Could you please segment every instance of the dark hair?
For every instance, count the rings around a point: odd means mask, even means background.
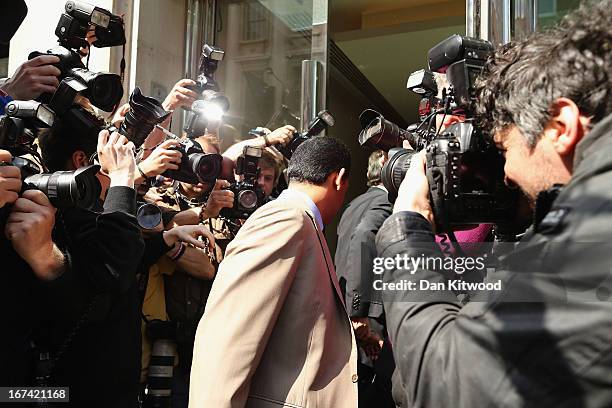
[[[52,128],[42,130],[38,135],[39,144],[44,165],[51,171],[67,170],[67,163],[71,158],[73,153],[77,151],[83,151],[88,157],[97,151],[97,138],[98,132],[83,126],[78,122],[71,120],[68,114],[56,121]],[[91,113],[82,108],[78,108],[81,113],[88,116],[91,121],[101,126],[105,123]]]
[[[368,166],[366,175],[367,177],[367,187],[378,185],[382,182],[381,177],[381,171],[383,166],[380,159],[385,156],[385,152],[382,150],[376,150],[370,154],[368,161]]]
[[[557,98],[566,97],[575,102],[582,114],[591,116],[591,124],[597,123],[612,111],[612,0],[605,0],[597,2],[585,2],[576,10],[567,15],[559,24],[546,31],[535,34],[523,41],[501,47],[487,64],[477,87],[479,94],[476,110],[481,127],[492,135],[515,124],[533,148],[551,117],[551,107]]]
[[[288,177],[290,181],[304,182],[317,185],[323,184],[330,174],[344,168],[346,171],[345,178],[350,171],[351,163],[350,151],[346,145],[338,139],[331,137],[320,137],[313,137],[300,144],[293,154],[289,162],[288,173]]]

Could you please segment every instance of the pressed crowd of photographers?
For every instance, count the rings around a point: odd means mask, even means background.
[[[387,153],[374,151],[368,164],[368,191],[350,203],[338,227],[339,243],[334,265],[322,232],[343,205],[351,164],[349,150],[338,139],[314,137],[302,143],[287,162],[275,147],[287,146],[297,133],[288,125],[221,150],[217,123],[208,123],[209,131],[194,138],[205,154],[223,155],[221,174],[210,182],[186,183],[161,176],[181,166],[180,140],[167,139],[161,129],[153,129],[136,156],[134,143],[121,133],[103,130],[93,137],[88,129],[60,117],[50,129],[41,130],[36,137],[44,166],[51,171],[72,171],[99,164],[100,197],[93,209],[55,208],[42,190],[24,188],[21,173],[9,151],[0,150],[0,216],[3,230],[0,252],[4,273],[0,301],[8,321],[0,341],[0,386],[69,386],[71,407],[106,407],[167,406],[180,407],[352,407],[416,406],[420,407],[539,406],[604,407],[612,405],[612,314],[606,282],[612,263],[609,253],[612,219],[612,2],[605,0],[585,3],[554,27],[498,48],[479,78],[475,107],[477,124],[505,156],[505,183],[520,191],[533,222],[512,249],[496,255],[495,271],[480,277],[484,282],[502,282],[504,291],[472,293],[466,299],[453,290],[373,291],[372,263],[375,257],[449,257],[438,240],[425,152],[415,153],[393,204],[380,180]],[[58,88],[57,56],[40,55],[22,64],[0,88],[1,102],[35,99]],[[256,181],[267,203],[246,219],[225,218],[224,211],[237,203],[230,186],[239,157],[248,146],[262,149]],[[410,270],[396,266],[383,273],[382,283],[446,283],[450,275],[424,268]],[[190,78],[178,81],[161,105],[168,112],[190,107],[199,97]],[[144,229],[135,214],[144,201],[162,210],[156,226]],[[104,127],[86,99],[73,107]],[[118,129],[131,108],[127,103],[110,120]],[[440,128],[463,117],[439,115]],[[577,295],[592,290],[598,298],[587,301]],[[482,239],[493,236],[490,227],[481,225]],[[167,129],[170,115],[160,125]]]

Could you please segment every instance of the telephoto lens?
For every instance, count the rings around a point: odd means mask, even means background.
[[[164,121],[171,113],[165,110],[159,101],[151,97],[144,96],[139,87],[136,87],[130,96],[129,104],[130,108],[124,119],[118,132],[127,137],[129,141],[133,142],[136,147],[140,147],[146,138],[156,125]]]
[[[91,209],[99,202],[101,191],[101,185],[96,175],[101,167],[97,165],[92,165],[73,171],[58,171],[53,173],[32,175],[24,178],[24,190],[31,189],[36,189],[41,191],[46,195],[53,206],[57,208],[64,208],[77,207],[87,209]],[[18,163],[14,165],[20,167]]]
[[[174,362],[177,354],[176,345],[176,324],[170,321],[152,320],[147,322],[146,332],[149,338],[153,340],[151,355],[148,369],[147,386],[142,408],[169,408],[172,406],[171,395],[173,376]]]

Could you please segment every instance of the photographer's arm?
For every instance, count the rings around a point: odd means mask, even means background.
[[[222,155],[235,163],[237,159],[243,152],[246,146],[258,147],[263,148],[268,146],[272,146],[280,144],[285,145],[290,142],[293,137],[293,133],[295,132],[295,128],[290,125],[286,125],[279,128],[268,134],[264,137],[262,136],[251,139],[248,139],[237,143],[229,147]]]
[[[163,142],[153,150],[149,156],[140,162],[137,166],[139,170],[137,171],[138,175],[135,179],[135,184],[142,184],[145,180],[145,176],[148,178],[155,177],[162,174],[167,170],[177,170],[181,160],[182,155],[180,151],[171,149],[179,144],[179,142],[175,140],[171,139]]]
[[[222,208],[232,208],[234,201],[234,192],[227,190],[223,190],[231,184],[228,181],[219,179],[217,180],[213,189],[210,194],[205,206],[191,208],[177,213],[173,216],[171,221],[166,227],[166,229],[179,225],[195,225],[206,219],[218,217],[219,213]]]

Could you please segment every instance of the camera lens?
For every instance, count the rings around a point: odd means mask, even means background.
[[[165,111],[160,102],[153,98],[142,95],[140,88],[136,87],[130,96],[129,104],[130,109],[120,127],[119,132],[133,142],[136,147],[140,147],[148,135],[153,129],[155,125],[164,121],[170,114],[170,112]]]
[[[366,145],[387,151],[402,144],[403,137],[406,132],[397,125],[387,120],[380,113],[369,109],[362,112],[359,118],[362,128],[362,130],[358,136],[358,140],[361,146]]]
[[[256,208],[258,200],[257,194],[252,190],[244,190],[239,193],[237,197],[237,201],[243,209],[250,210]]]
[[[202,183],[210,183],[214,182],[221,172],[221,167],[222,157],[217,154],[193,153],[188,156],[189,167]]]
[[[137,220],[140,227],[144,229],[151,230],[158,226],[162,221],[162,215],[161,211],[159,207],[153,204],[149,203],[139,203],[136,215]]]
[[[95,73],[83,68],[73,68],[67,74],[76,78],[88,87],[82,92],[84,96],[88,98],[93,105],[105,111],[110,112],[120,100],[123,95],[123,90],[121,80],[119,75],[107,73]]]
[[[99,170],[99,166],[89,166],[75,171],[60,171],[48,174],[38,174],[25,178],[24,183],[33,188],[40,190],[48,197],[53,206],[58,208],[77,207],[89,209],[95,206],[99,199],[101,191],[101,186],[99,181],[95,175]]]
[[[416,153],[414,150],[399,148],[394,148],[389,151],[389,157],[387,162],[386,162],[381,170],[381,177],[384,187],[388,190],[389,194],[390,200],[394,200],[398,193],[399,187],[410,166],[412,156]]]

